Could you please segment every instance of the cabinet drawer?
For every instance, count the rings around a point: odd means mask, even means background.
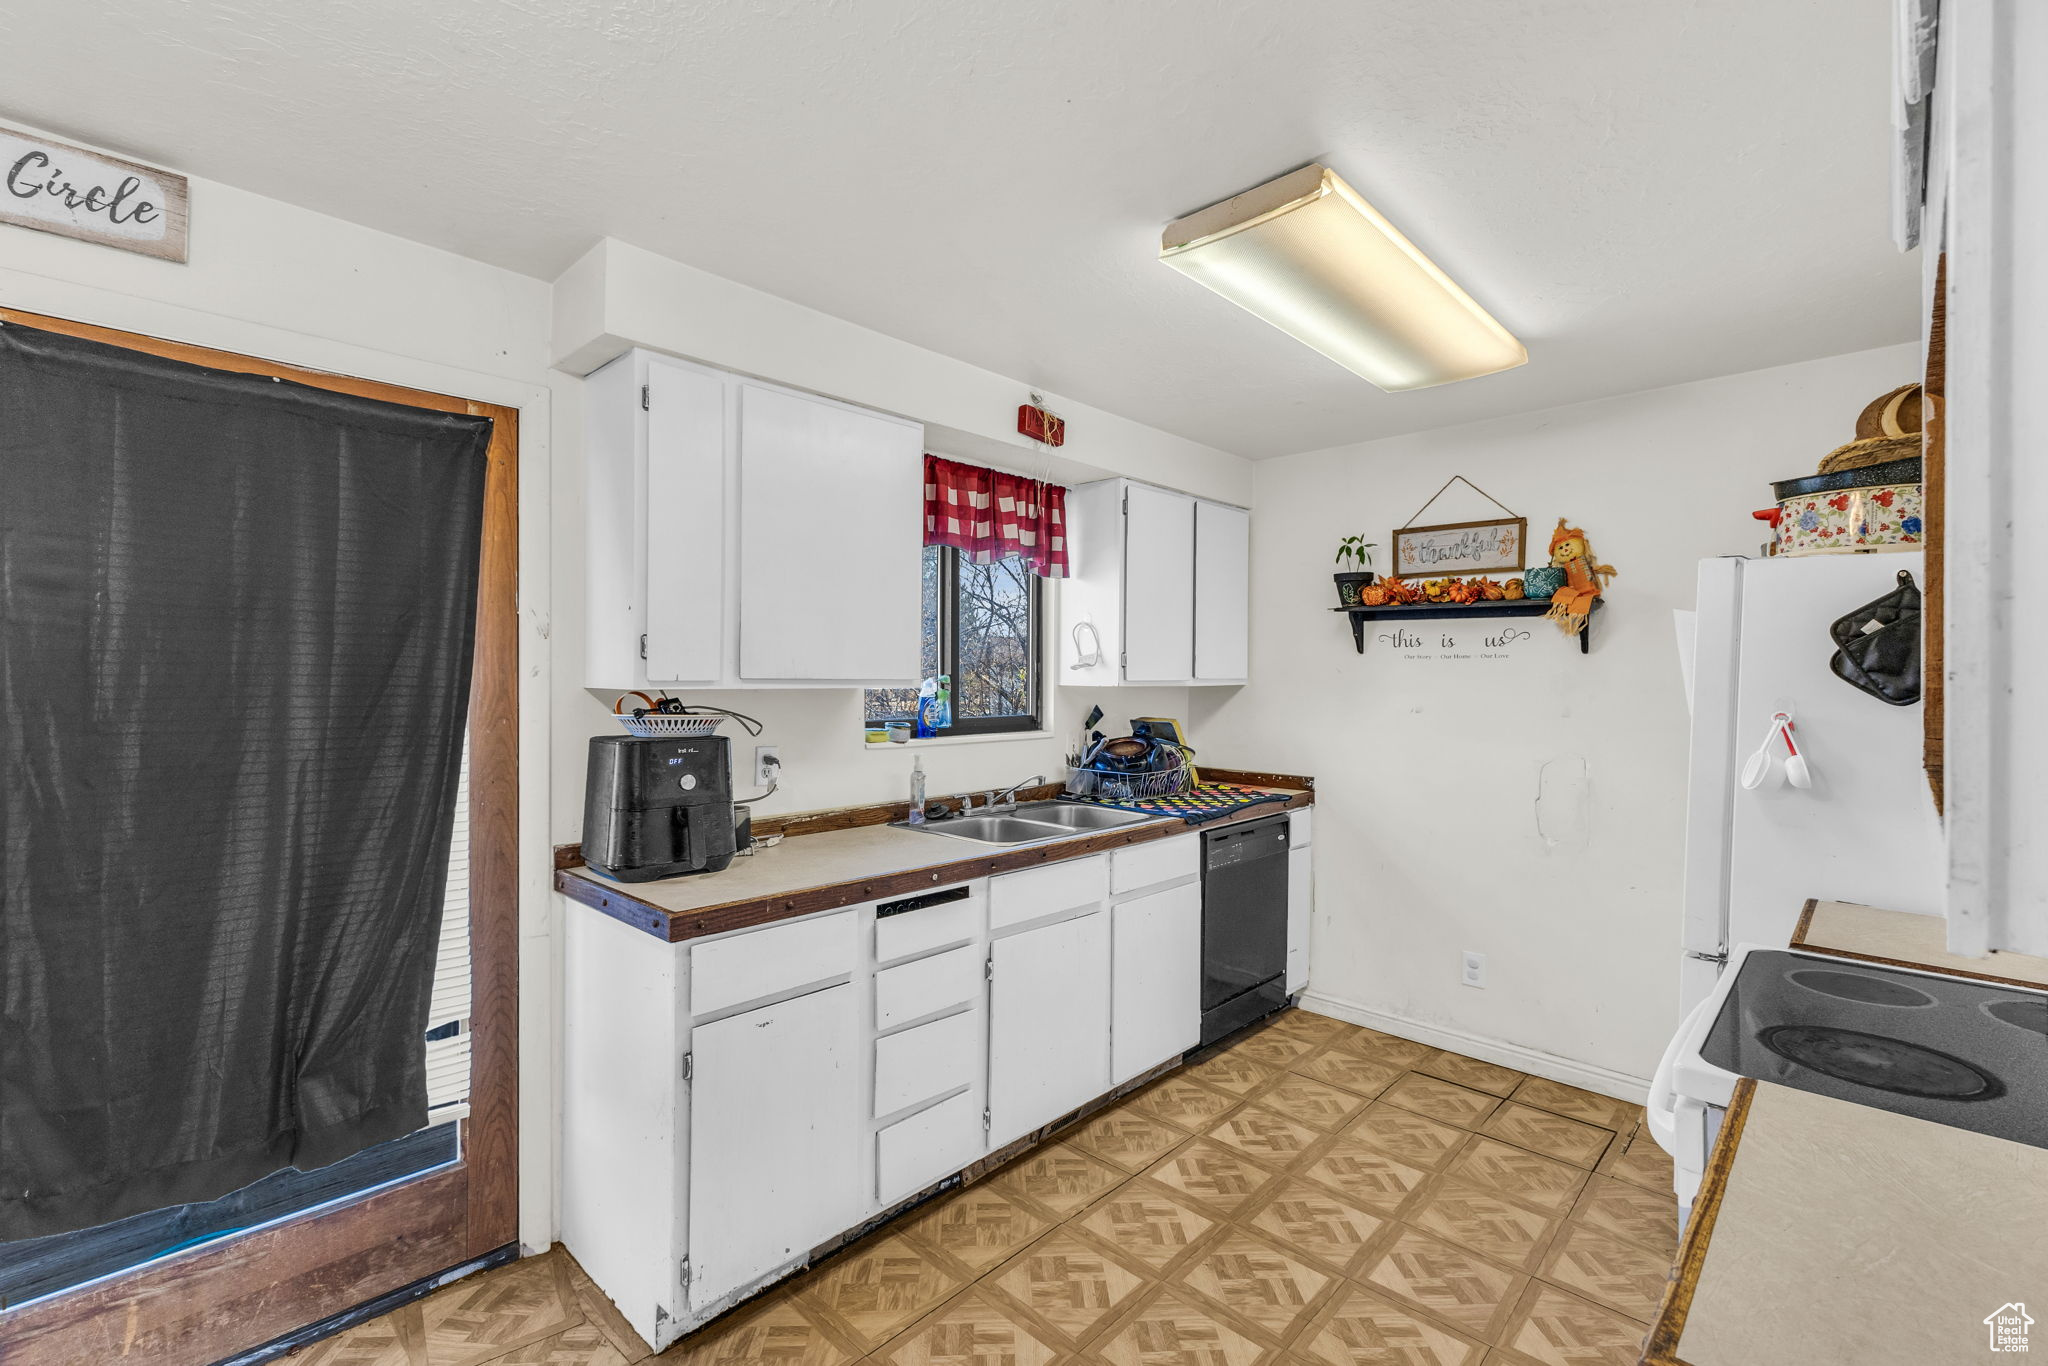
[[[989,887],[990,927],[1001,928],[1103,901],[1108,893],[1108,856],[1094,855],[991,878]]]
[[[875,955],[877,962],[886,962],[972,939],[978,935],[986,897],[985,884],[978,883],[878,904],[875,925]]]
[[[971,945],[881,971],[876,976],[876,1026],[881,1030],[974,1000],[983,981],[982,960]]]
[[[1200,870],[1200,836],[1187,834],[1118,849],[1110,855],[1110,891],[1117,894],[1197,875]]]
[[[1312,825],[1312,810],[1304,808],[1291,812],[1289,817],[1290,835],[1290,848],[1301,848],[1309,845],[1311,841]]]
[[[857,957],[856,922],[852,910],[695,945],[691,950],[691,1009],[697,1017],[852,972]]]
[[[956,1172],[981,1157],[984,1152],[980,1105],[973,1092],[964,1093],[886,1128],[877,1135],[878,1199],[885,1206]]]
[[[975,1080],[979,1015],[971,1010],[877,1040],[874,1091],[874,1115],[883,1116]]]

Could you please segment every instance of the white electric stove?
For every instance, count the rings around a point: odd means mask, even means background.
[[[1801,951],[1746,944],[1736,949],[1711,994],[1694,1009],[1674,1037],[1654,1080],[1646,1118],[1654,1138],[1674,1157],[1675,1185],[1682,1211],[1688,1213],[1737,1079],[1744,1076],[2048,1149],[2048,992]]]

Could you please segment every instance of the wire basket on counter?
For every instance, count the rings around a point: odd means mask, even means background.
[[[1114,761],[1098,757],[1094,762],[1083,762],[1080,755],[1068,755],[1069,775],[1065,790],[1068,796],[1106,802],[1145,800],[1184,794],[1192,789],[1194,770],[1180,750],[1161,746],[1148,760],[1144,770],[1135,771],[1120,766]]]

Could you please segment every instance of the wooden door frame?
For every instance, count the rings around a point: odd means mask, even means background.
[[[516,1242],[518,1206],[518,409],[0,307],[0,320],[221,370],[270,376],[317,388],[426,409],[492,418],[486,481],[469,723],[472,1028],[469,1116],[460,1122],[460,1159],[453,1165],[340,1205],[290,1218],[0,1315],[0,1357],[11,1366],[68,1366],[85,1361],[145,1360],[164,1366],[201,1366],[243,1352]]]

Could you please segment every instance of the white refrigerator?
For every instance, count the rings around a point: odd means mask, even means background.
[[[1830,624],[1892,589],[1902,569],[1924,586],[1923,557],[1918,551],[1793,557],[1708,559],[1700,564],[1693,658],[1693,715],[1680,981],[1682,1019],[1711,992],[1734,944],[1786,945],[1808,897],[1937,915],[1944,912],[1942,833],[1922,767],[1922,705],[1894,706],[1861,692],[1832,673]],[[1739,781],[1747,760],[1765,740],[1777,711],[1792,713],[1795,737],[1812,770],[1811,788],[1796,788],[1786,780],[1783,743],[1777,745],[1766,782],[1750,791]]]

